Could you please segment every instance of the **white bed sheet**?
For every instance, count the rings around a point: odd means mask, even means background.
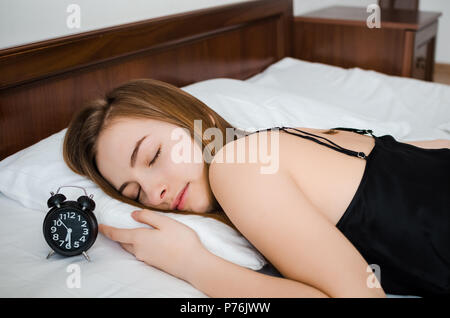
[[[66,258],[55,255],[47,260],[48,247],[43,239],[41,227],[46,211],[28,209],[0,193],[0,250],[2,254],[0,261],[0,297],[208,297],[188,283],[138,261],[118,244],[99,235],[96,242],[89,251],[92,262],[88,262],[81,256]],[[320,64],[305,62],[290,58],[285,58],[259,74],[249,79],[246,83],[262,87],[272,88],[286,93],[286,99],[295,95],[318,101],[317,105],[328,105],[337,109],[342,108],[361,116],[354,123],[364,123],[364,119],[371,123],[378,121],[381,131],[390,127],[384,123],[399,124],[401,130],[392,128],[393,136],[400,139],[421,139],[450,138],[450,87],[413,80],[389,77],[378,73],[359,70],[345,70]],[[66,271],[70,264],[79,264],[81,279],[81,288],[67,288],[66,280],[72,273]],[[291,109],[292,115],[300,120],[302,113]],[[373,89],[372,93],[366,93],[362,87]],[[376,89],[369,85],[371,81],[377,85]],[[388,297],[408,297],[406,296],[388,295]],[[228,83],[237,83],[234,79]]]

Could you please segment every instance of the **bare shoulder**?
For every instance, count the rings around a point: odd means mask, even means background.
[[[317,146],[311,141],[296,137],[279,130],[268,130],[270,131],[254,133],[230,142],[223,146],[215,155],[209,167],[210,179],[219,176],[217,173],[210,173],[214,170],[226,170],[227,174],[220,174],[220,178],[237,178],[243,169],[258,169],[263,173],[268,173],[272,174],[281,171],[291,174],[299,174],[298,168],[303,166],[304,160],[311,161],[313,153],[311,150]],[[302,130],[314,133],[320,133],[326,130],[309,128],[302,128]],[[320,145],[319,149],[324,147]]]
[[[217,151],[209,167],[209,177],[210,183],[215,185],[216,192],[221,187],[228,183],[238,180],[244,171],[257,170],[261,175],[268,174],[277,174],[287,169],[284,152],[286,148],[285,134],[277,132],[268,131],[265,137],[261,137],[261,133],[249,135],[230,142]],[[252,183],[257,186],[257,179],[251,179],[247,181]]]
[[[230,142],[223,146],[215,155],[209,167],[209,175],[210,181],[220,187],[229,179],[231,183],[241,177],[243,172],[250,170],[259,171],[260,175],[269,174],[276,174],[280,173],[295,174],[298,166],[301,166],[304,159],[310,157],[310,142],[300,138],[290,135],[279,130],[268,130],[270,131],[254,133]],[[259,178],[253,178],[249,180],[255,187],[260,182]],[[318,132],[318,129],[302,128],[303,130]],[[219,169],[223,173],[218,173]],[[221,178],[218,180],[213,180],[216,178]]]
[[[289,169],[283,159],[283,154],[286,142],[279,131],[275,133],[270,131],[266,133],[267,141],[255,137],[259,134],[252,134],[230,142],[223,146],[215,155],[209,167],[209,179],[211,190],[225,212],[230,219],[242,211],[244,206],[248,207],[256,200],[261,200],[260,195],[264,188],[284,189],[289,188],[296,187],[296,185],[289,176]],[[238,188],[245,188],[245,193],[234,190]],[[231,221],[235,224],[240,220],[236,219]],[[283,179],[282,184],[278,183]]]
[[[270,130],[266,132],[260,132],[251,134],[233,141],[229,142],[216,152],[210,166],[218,165],[222,166],[226,165],[228,166],[243,163],[247,163],[251,164],[259,162],[263,164],[268,163],[275,159],[279,160],[283,157],[280,152],[283,152],[286,148],[287,144],[286,135],[279,130],[273,131]]]

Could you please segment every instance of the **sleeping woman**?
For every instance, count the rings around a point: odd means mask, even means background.
[[[154,228],[123,229],[100,225],[101,233],[115,241],[139,260],[186,281],[210,297],[386,297],[385,293],[423,296],[450,295],[450,140],[399,142],[389,135],[375,137],[370,130],[349,128],[317,129],[297,127],[275,127],[254,132],[239,130],[232,139],[225,137],[233,126],[195,97],[170,84],[152,79],[138,79],[126,83],[107,93],[104,99],[95,100],[78,112],[70,124],[64,142],[64,159],[72,170],[91,179],[108,195],[140,208],[132,214],[133,218]],[[278,272],[280,277],[264,274],[229,262],[208,251],[191,228],[175,220],[154,211],[201,215],[221,221],[237,230],[257,248]],[[277,155],[278,167],[269,173],[260,172],[267,164],[260,160],[249,160],[251,154],[260,154],[263,148]],[[220,146],[211,149],[211,141],[204,132],[210,128],[222,133],[223,138],[214,137]],[[200,160],[174,160],[193,153],[200,153]],[[243,152],[245,160],[238,159]]]

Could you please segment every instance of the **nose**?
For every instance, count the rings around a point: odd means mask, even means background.
[[[141,179],[140,185],[141,183],[142,190],[140,190],[144,192],[143,201],[142,203],[148,205],[146,204],[156,207],[161,207],[161,205],[167,202],[167,186],[162,183],[154,183],[142,180]]]
[[[148,189],[144,190],[145,192],[145,196],[147,203],[153,206],[158,207],[162,205],[162,204],[166,202],[165,198],[166,198],[167,191],[166,186],[162,185],[154,187],[152,189]]]

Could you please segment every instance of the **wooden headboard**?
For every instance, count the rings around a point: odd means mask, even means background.
[[[87,100],[102,96],[107,91],[133,78],[154,78],[180,87],[210,78],[223,77],[243,80],[262,71],[271,64],[290,54],[291,23],[293,12],[292,0],[255,0],[183,13],[112,27],[6,49],[0,51],[0,160],[66,127],[73,115]]]

